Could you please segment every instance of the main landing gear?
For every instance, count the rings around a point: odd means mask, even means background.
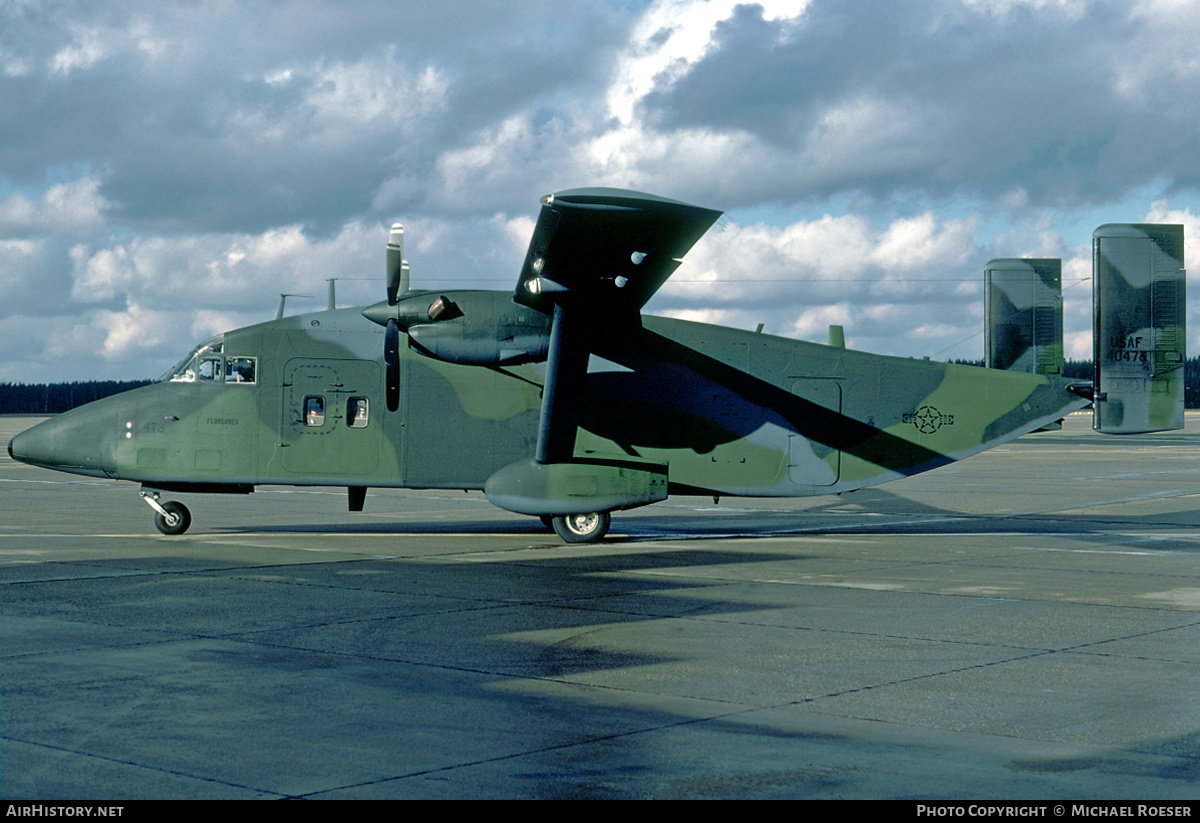
[[[159,502],[160,494],[156,492],[149,493],[141,490],[140,495],[155,512],[155,525],[160,532],[167,535],[181,535],[190,527],[191,519],[190,512],[186,506],[176,501]]]
[[[606,535],[611,523],[611,517],[609,512],[595,512],[591,513],[553,517],[551,521],[552,528],[562,540],[568,543],[587,543],[598,542]]]

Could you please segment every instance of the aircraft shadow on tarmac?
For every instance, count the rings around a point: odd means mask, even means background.
[[[734,538],[749,540],[788,537],[851,535],[916,535],[925,534],[977,536],[1012,534],[1041,534],[1087,542],[1116,529],[1135,529],[1148,535],[1164,531],[1173,533],[1200,523],[1200,509],[1188,509],[1147,518],[1144,514],[1085,515],[1050,512],[1009,512],[993,514],[960,511],[931,505],[874,487],[848,496],[825,498],[803,509],[739,508],[737,499],[727,500],[724,509],[696,500],[696,508],[677,514],[661,506],[652,511],[616,514],[607,544],[669,540],[686,541]],[[390,522],[222,526],[214,530],[223,533],[280,533],[434,535],[527,535],[560,546],[553,533],[535,519],[521,520],[499,517],[454,518],[407,519]],[[1167,536],[1155,542],[1155,549],[1163,551],[1200,551],[1200,542],[1180,536],[1177,540]]]

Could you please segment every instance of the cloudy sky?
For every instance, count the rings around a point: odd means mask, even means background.
[[[1191,258],[1200,226],[1200,3],[1187,0],[761,0],[579,0],[397,2],[393,0],[163,2],[0,0],[0,382],[154,377],[209,334],[273,317],[280,291],[317,295],[289,302],[290,312],[323,308],[326,278],[337,277],[340,306],[381,300],[386,226],[403,221],[415,287],[513,287],[543,193],[594,184],[634,188],[726,211],[647,310],[824,342],[828,323],[844,323],[849,346],[875,352],[940,359],[982,357],[982,267],[992,257],[1062,257],[1068,356],[1090,358],[1091,232],[1104,222],[1183,222]],[[1200,353],[1200,323],[1191,315],[1189,353]]]

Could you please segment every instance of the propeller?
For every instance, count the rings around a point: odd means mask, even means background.
[[[399,296],[409,290],[409,265],[403,258],[403,248],[404,230],[402,224],[395,223],[391,226],[386,254],[386,268],[387,300],[389,306],[394,306],[398,301]]]
[[[384,328],[385,401],[388,412],[396,412],[400,404],[400,361],[401,333],[407,335],[408,348],[425,357],[456,364],[494,367],[540,361],[546,358],[551,320],[548,314],[514,302],[510,293],[484,290],[414,291],[410,288],[409,265],[403,258],[403,228],[399,223],[392,225],[386,250],[386,299],[363,309],[362,316]]]
[[[408,291],[409,285],[409,265],[403,258],[403,247],[404,229],[400,223],[394,223],[391,227],[386,252],[386,274],[387,302],[390,307],[397,305],[400,295]],[[399,362],[399,324],[394,316],[388,318],[385,329],[384,346],[385,380],[385,400],[388,412],[397,412],[399,405]]]

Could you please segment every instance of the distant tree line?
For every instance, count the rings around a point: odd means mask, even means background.
[[[30,414],[37,415],[58,413],[107,396],[149,384],[149,380],[129,381],[97,381],[68,383],[30,384],[0,383],[0,414]],[[1184,368],[1185,386],[1185,408],[1200,409],[1200,356],[1186,360]],[[1090,381],[1093,376],[1092,361],[1066,360],[1062,376],[1072,379]],[[960,360],[951,361],[957,364],[983,367],[983,360]]]
[[[29,384],[0,383],[0,414],[21,414],[38,415],[59,413],[95,400],[145,385],[153,381],[141,380],[137,381],[96,381],[65,383]]]
[[[1090,360],[1084,361],[1066,360],[1063,369],[1063,376],[1074,380],[1091,380],[1093,376],[1093,366]],[[966,365],[984,367],[984,360],[971,360],[957,359],[950,362],[961,365]]]
[[[1192,409],[1200,409],[1200,356],[1186,360],[1184,366],[1184,392],[1185,408]],[[1085,381],[1092,381],[1094,374],[1092,360],[1080,361],[1068,360],[1064,363],[1063,376],[1070,379]],[[951,361],[961,365],[984,366],[984,360],[956,360]]]

